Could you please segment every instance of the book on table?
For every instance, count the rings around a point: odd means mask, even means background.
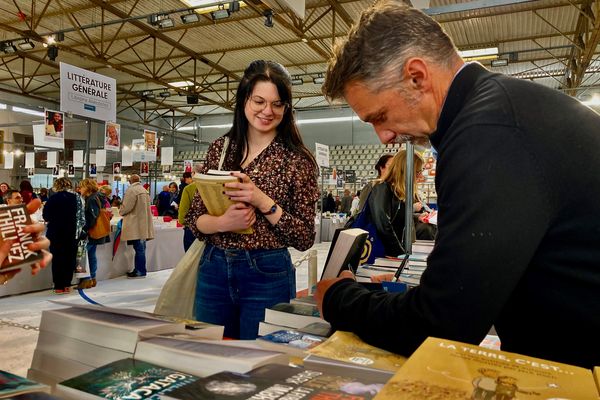
[[[218,341],[198,340],[189,340],[160,337],[153,337],[139,342],[134,355],[135,359],[158,364],[175,369],[180,369],[191,374],[202,377],[223,371],[245,372],[262,365],[270,363],[275,363],[287,365],[289,361],[289,355],[279,352],[263,349],[259,349],[237,346],[230,344],[223,344]]]
[[[365,243],[368,237],[368,232],[359,228],[352,228],[350,229],[339,229],[335,232],[321,277],[321,279],[328,279],[337,277],[343,270],[348,270],[355,272],[360,262],[361,256],[365,247]]]
[[[443,399],[550,399],[595,399],[598,395],[590,370],[573,366],[508,352],[483,348],[473,345],[438,338],[428,337],[386,385],[376,399],[381,400],[406,400],[438,398]]]
[[[285,303],[279,303],[265,309],[265,317],[264,322],[285,327],[294,328],[300,328],[312,323],[321,322],[325,322],[320,318],[320,314],[316,305]]]
[[[296,357],[302,357],[306,356],[306,351],[323,343],[328,338],[303,333],[294,330],[284,329],[257,338],[257,343],[267,349],[283,352]]]
[[[304,360],[304,367],[329,373],[357,377],[363,376],[379,382],[385,382],[392,377],[397,370],[404,364],[406,358],[366,343],[353,333],[341,331],[337,331],[321,345],[308,350],[309,355]]]
[[[320,322],[314,322],[298,328],[294,328],[297,332],[324,337],[329,337],[333,332],[330,324],[324,320]],[[273,324],[262,321],[259,324],[258,336],[263,336],[284,329],[288,329],[288,327]]]
[[[130,353],[134,352],[138,341],[141,334],[151,334],[185,332],[185,325],[181,323],[176,323],[112,313],[78,307],[61,309],[49,310],[43,310],[40,326],[40,331],[48,331],[86,342]]]
[[[366,379],[359,379],[343,376],[329,374],[302,368],[270,364],[258,368],[244,374],[225,372],[206,377],[180,387],[165,395],[161,395],[161,399],[170,400],[176,399],[183,400],[209,399],[216,400],[247,400],[252,399],[275,400],[279,399],[294,400],[328,399],[345,400],[365,400],[372,399],[382,388],[384,384]]]
[[[198,377],[176,370],[129,358],[111,363],[60,383],[55,387],[55,394],[61,398],[77,400],[98,399],[134,399],[138,400],[158,398],[159,394],[168,392],[181,385],[195,381]]]
[[[235,203],[223,192],[237,190],[232,188],[225,188],[223,184],[228,183],[238,182],[238,178],[230,175],[231,171],[208,170],[207,174],[198,174],[194,176],[193,180],[209,214],[213,216],[220,216],[224,214],[229,207]],[[252,227],[245,229],[236,233],[249,234],[253,233]]]
[[[49,386],[11,373],[6,371],[0,370],[0,398],[12,398],[18,395],[34,392],[50,392],[50,388]]]
[[[600,398],[600,367],[596,366],[595,368],[594,366],[593,372],[599,395]]]

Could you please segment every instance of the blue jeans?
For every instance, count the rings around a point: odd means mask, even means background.
[[[188,227],[183,227],[184,231],[183,242],[184,252],[188,252],[187,251],[191,246],[196,239],[196,238],[192,232]]]
[[[87,243],[86,248],[88,259],[90,273],[90,277],[92,278],[96,278],[97,266],[98,264],[96,254],[96,250],[97,246],[98,245],[94,244]]]
[[[258,323],[264,320],[265,308],[281,302],[286,302],[295,297],[296,290],[295,273],[289,252],[286,248],[271,250],[250,250],[230,249],[224,250],[207,243],[199,267],[195,303],[196,320],[225,326],[224,336],[229,338],[256,339],[258,332]]]
[[[135,256],[134,260],[135,270],[139,272],[140,274],[145,275],[147,274],[146,265],[146,258],[145,254],[146,246],[146,240],[138,239],[140,240],[133,240],[126,242],[133,246],[135,252]]]

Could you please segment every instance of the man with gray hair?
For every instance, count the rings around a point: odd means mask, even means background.
[[[193,182],[193,176],[205,171],[204,162],[198,162],[194,164],[193,170],[188,183],[184,188],[180,195],[180,201],[178,211],[178,220],[180,224],[184,226],[184,233],[183,242],[184,250],[186,253],[194,241],[195,237],[190,228],[185,225],[185,218],[189,210],[196,192],[196,186]]]
[[[501,340],[501,349],[588,368],[600,363],[600,208],[592,207],[581,213],[581,199],[600,199],[600,116],[579,102],[556,90],[488,71],[478,63],[464,63],[451,40],[438,23],[425,14],[395,1],[387,0],[366,9],[346,40],[336,47],[322,90],[329,99],[345,99],[361,119],[372,124],[382,143],[429,140],[438,153],[436,183],[439,211],[439,232],[419,286],[402,293],[370,292],[353,281],[350,272],[342,273],[341,278],[320,281],[316,295],[323,316],[337,330],[353,331],[369,343],[408,356],[430,335],[477,345],[494,325]]]
[[[146,241],[154,238],[154,230],[150,206],[150,200],[148,192],[141,184],[139,175],[133,174],[129,178],[130,186],[126,191],[119,212],[123,218],[123,222],[121,240],[126,241],[128,245],[132,245],[135,252],[134,265],[134,269],[126,274],[128,278],[143,278],[147,275],[145,250],[146,248]]]

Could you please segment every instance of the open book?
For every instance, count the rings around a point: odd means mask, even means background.
[[[236,189],[226,188],[222,185],[226,183],[236,182],[238,178],[230,175],[231,171],[209,170],[206,174],[196,174],[193,179],[199,193],[210,215],[215,216],[222,216],[230,206],[235,203],[226,196],[222,191]],[[248,234],[254,233],[251,227],[237,232],[235,233]]]

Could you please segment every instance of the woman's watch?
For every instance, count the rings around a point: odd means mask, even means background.
[[[264,212],[261,211],[262,215],[269,215],[274,214],[277,210],[278,207],[276,203],[274,203],[269,209],[268,211]]]

